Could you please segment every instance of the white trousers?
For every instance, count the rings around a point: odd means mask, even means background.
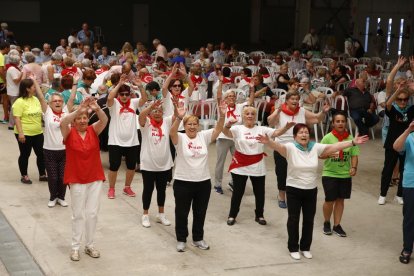
[[[98,214],[100,206],[100,195],[103,181],[96,181],[88,184],[71,184],[70,187],[72,214],[72,249],[79,250],[81,243],[83,233],[85,232],[85,241],[87,247],[92,247],[94,242],[94,236],[96,228]]]

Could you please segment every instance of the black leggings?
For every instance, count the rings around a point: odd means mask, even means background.
[[[166,194],[165,192],[166,190],[168,171],[148,171],[142,170],[143,186],[142,200],[143,204],[143,209],[148,210],[150,206],[152,195],[154,188],[154,183],[157,191],[157,203],[159,207],[163,207],[165,202]]]
[[[287,165],[287,160],[280,154],[276,151],[274,151],[275,168],[275,172],[277,177],[277,182],[278,190],[281,191],[285,191],[286,189],[287,169],[288,163]]]
[[[46,175],[45,168],[43,153],[43,146],[44,138],[43,133],[33,136],[25,136],[25,143],[21,143],[18,139],[18,134],[15,134],[18,144],[20,152],[20,155],[18,159],[18,163],[20,172],[22,176],[27,175],[28,163],[32,147],[37,157],[36,163],[38,168],[39,176]]]
[[[123,147],[114,145],[110,145],[108,146],[109,152],[109,156],[110,170],[113,171],[118,171],[119,168],[121,163],[122,157],[123,156],[125,156],[126,165],[128,170],[134,170],[137,158],[137,156],[138,146],[127,147]]]
[[[44,149],[44,156],[46,169],[48,176],[48,184],[50,195],[50,199],[51,201],[57,198],[64,200],[65,199],[66,187],[63,182],[66,153],[66,150],[50,150]]]

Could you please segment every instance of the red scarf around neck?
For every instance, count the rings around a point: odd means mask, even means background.
[[[251,77],[247,77],[243,78],[247,83],[250,83],[251,81]]]
[[[9,68],[13,67],[20,71],[20,70],[17,65],[11,64],[6,64],[5,69],[6,67],[6,72]]]
[[[119,97],[117,99],[121,106],[120,113],[121,114],[125,112],[125,113],[129,113],[130,112],[134,114],[135,114],[135,112],[130,106],[131,99],[130,101],[130,99],[125,103],[122,102]]]
[[[59,117],[60,119],[63,113],[61,110],[61,112],[57,112],[53,111],[53,108],[52,110],[53,114]]]
[[[334,129],[331,132],[338,140],[340,142],[347,138],[348,138],[349,134],[346,130],[341,134]],[[340,150],[339,152],[339,156],[340,160],[343,160],[344,156],[343,155],[343,150]]]
[[[293,120],[295,115],[299,112],[300,108],[298,105],[294,111],[292,111],[288,108],[286,103],[284,103],[283,102],[281,111],[287,115],[292,116],[292,122]]]
[[[150,118],[150,123],[153,127],[158,129],[159,140],[163,139],[162,138],[163,133],[162,130],[161,125],[162,127],[163,122],[162,118],[160,122],[155,121],[154,119],[150,117],[149,120]]]
[[[235,119],[237,120],[237,118],[234,112],[236,108],[235,105],[232,109],[229,105],[228,107],[228,111],[227,109],[226,117],[229,118],[231,116]]]
[[[191,79],[194,84],[200,84],[202,82],[203,78],[200,76],[195,75],[191,75]]]
[[[231,77],[224,77],[222,83],[225,84],[229,83],[233,83],[233,79],[232,81]]]

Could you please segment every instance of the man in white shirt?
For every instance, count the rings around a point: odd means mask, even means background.
[[[164,60],[168,60],[168,54],[167,50],[165,46],[161,44],[160,40],[156,38],[156,39],[153,40],[153,44],[155,49],[156,49],[156,52],[155,61],[157,57],[160,56],[164,58]]]

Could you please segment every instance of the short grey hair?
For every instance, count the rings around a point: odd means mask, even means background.
[[[28,63],[32,63],[35,62],[35,58],[36,58],[34,54],[30,52],[26,52],[24,55],[25,59]]]
[[[19,55],[11,54],[13,55],[9,55],[8,58],[8,62],[12,64],[18,65],[20,63],[21,59]]]
[[[230,94],[234,94],[236,97],[236,91],[233,89],[228,89],[225,93],[224,91],[223,98],[227,98]]]
[[[56,52],[52,54],[51,59],[55,61],[55,60],[62,61],[63,59],[62,55],[59,53]]]
[[[81,62],[82,66],[85,67],[91,67],[91,60],[87,59],[83,59]]]

